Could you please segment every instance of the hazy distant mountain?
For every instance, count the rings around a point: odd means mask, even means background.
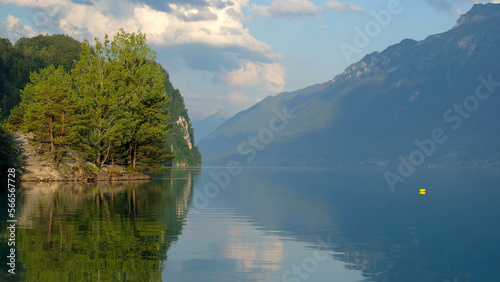
[[[230,160],[239,161],[241,165],[300,165],[319,166],[342,165],[389,165],[397,163],[400,155],[407,158],[415,151],[421,151],[412,155],[414,161],[419,163],[418,157],[424,157],[421,165],[485,165],[498,164],[500,159],[500,114],[500,35],[500,4],[477,4],[457,21],[457,25],[447,32],[430,36],[421,42],[407,39],[384,50],[367,55],[330,81],[293,92],[285,92],[273,97],[268,97],[252,107],[236,115],[199,143],[205,164],[224,164]],[[295,117],[282,124],[277,117],[282,118],[284,108]]]
[[[195,143],[197,144],[203,139],[218,128],[218,127],[231,118],[231,115],[225,113],[217,112],[201,120],[192,122],[193,127],[195,131]]]

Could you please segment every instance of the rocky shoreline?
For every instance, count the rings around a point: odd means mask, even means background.
[[[33,135],[16,132],[14,135],[14,140],[18,146],[24,163],[23,167],[19,172],[19,181],[24,182],[70,182],[74,181],[83,182],[108,181],[108,182],[121,181],[150,180],[151,178],[147,175],[138,171],[132,172],[127,171],[122,166],[107,166],[99,169],[95,165],[88,162],[84,162],[75,157],[70,161],[61,165],[57,170],[51,161],[47,160],[41,160],[41,156],[36,153],[35,149],[31,146]]]

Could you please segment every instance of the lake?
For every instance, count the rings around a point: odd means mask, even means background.
[[[224,168],[204,168],[200,169],[174,169],[147,182],[82,184],[72,183],[22,184],[17,194],[16,275],[8,275],[6,265],[2,262],[0,281],[294,281],[500,281],[500,169],[421,169],[391,191],[386,183],[383,169],[342,169],[246,168],[231,172]],[[6,231],[2,233],[1,257],[4,262],[8,253]],[[5,209],[0,215],[2,231],[7,230],[7,213]],[[7,198],[5,192],[1,196],[1,207],[7,206]],[[419,194],[419,189],[426,189],[426,195]]]

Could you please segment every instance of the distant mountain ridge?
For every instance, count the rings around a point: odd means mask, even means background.
[[[192,122],[195,133],[195,144],[199,143],[199,141],[203,139],[218,128],[218,127],[231,118],[231,115],[225,114],[217,112],[201,120]]]
[[[500,101],[493,89],[491,97],[486,101],[480,101],[479,106],[466,117],[458,112],[456,107],[462,107],[466,97],[473,95],[481,81],[477,77],[496,83],[500,78],[500,4],[476,4],[470,11],[461,16],[454,28],[444,33],[432,35],[421,41],[406,39],[379,52],[370,53],[330,81],[292,92],[286,92],[265,99],[248,109],[236,115],[198,144],[204,159],[204,164],[223,164],[229,160],[237,160],[243,164],[248,163],[249,157],[244,145],[266,127],[273,116],[273,109],[285,109],[295,116],[283,130],[274,134],[272,142],[263,146],[254,148],[255,158],[251,161],[252,165],[304,166],[330,166],[389,165],[396,164],[400,156],[407,156],[417,148],[415,141],[428,139],[435,128],[442,128],[447,137],[447,141],[439,145],[431,155],[426,157],[425,166],[443,165],[448,166],[498,165],[500,158],[500,133],[497,126],[500,120],[497,109],[500,105]],[[454,128],[459,118],[460,128]]]

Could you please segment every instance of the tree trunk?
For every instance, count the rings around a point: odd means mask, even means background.
[[[103,166],[106,161],[107,161],[111,147],[111,145],[109,145],[105,153],[103,161],[102,160]]]
[[[134,151],[133,162],[133,166],[134,170],[136,168],[137,152],[137,142],[135,139],[134,144]]]
[[[130,168],[132,165],[132,157],[133,145],[131,141],[129,144],[128,158],[127,163]]]
[[[51,148],[51,152],[55,151],[54,150],[54,143],[53,132],[53,128],[52,124],[53,120],[52,116],[50,116],[49,121],[50,137]]]
[[[64,110],[62,113],[61,125],[62,124],[61,134],[61,138],[63,138],[64,132]]]
[[[99,168],[101,166],[100,161],[101,157],[101,153],[99,151],[97,154],[96,160],[96,164]]]

